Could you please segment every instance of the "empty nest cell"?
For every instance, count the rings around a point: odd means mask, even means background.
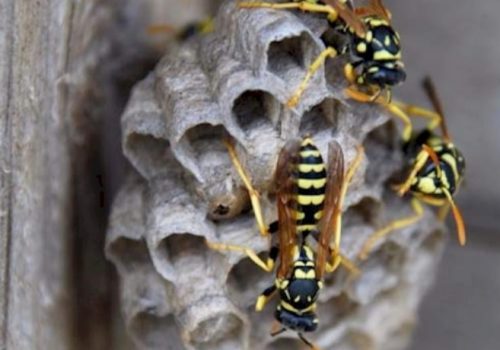
[[[185,349],[181,335],[181,331],[176,322],[175,316],[171,314],[163,317],[160,317],[144,312],[137,315],[132,321],[129,327],[131,333],[136,343],[140,344],[142,348],[149,349],[181,350]]]
[[[133,240],[125,237],[121,237],[109,244],[107,248],[108,256],[117,266],[119,270],[123,271],[125,273],[142,268],[146,264],[150,263],[150,258],[146,243],[144,240]]]
[[[303,114],[300,122],[299,131],[300,135],[304,135],[308,134],[315,138],[321,137],[323,135],[317,135],[323,133],[328,133],[329,134],[324,136],[330,136],[338,130],[337,120],[338,114],[338,101],[333,98],[327,98],[319,104],[314,106]]]
[[[277,75],[281,76],[284,80],[289,81],[286,76],[287,73],[296,69],[304,70],[306,68],[304,60],[305,52],[305,48],[309,45],[305,42],[308,40],[308,36],[304,33],[298,37],[290,37],[279,41],[275,41],[270,44],[267,52],[268,58],[268,70]]]
[[[204,321],[198,325],[197,329],[190,334],[190,338],[194,340],[191,343],[195,349],[206,350],[212,349],[231,350],[239,348],[246,337],[245,324],[238,315],[229,312],[223,314],[217,315]]]
[[[266,272],[257,267],[249,258],[245,258],[233,266],[229,273],[226,284],[229,298],[238,306],[249,310],[253,310],[258,296],[265,289],[274,283],[275,274]],[[267,252],[264,252],[258,255],[263,259],[267,258]],[[269,308],[273,308],[270,304]]]
[[[216,253],[207,250],[205,239],[204,237],[191,234],[187,232],[169,232],[151,252],[152,259],[156,267],[163,277],[168,280],[175,283],[180,278],[186,278],[189,274],[193,274],[194,279],[205,275],[204,268],[207,268],[208,273],[214,272],[214,269],[209,268],[209,264],[216,266],[222,267],[223,263],[217,259]]]
[[[247,134],[256,133],[269,134],[270,132],[274,133],[275,127],[280,118],[281,104],[268,92],[260,90],[256,90],[252,91],[246,91],[234,101],[233,110],[233,115],[237,122],[240,128],[244,130]]]

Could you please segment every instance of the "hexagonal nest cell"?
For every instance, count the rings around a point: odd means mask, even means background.
[[[380,107],[346,101],[341,86],[324,76],[341,69],[342,59],[329,60],[333,70],[320,70],[309,86],[297,109],[290,110],[285,105],[315,55],[325,49],[321,37],[327,23],[318,16],[268,9],[238,9],[235,1],[226,1],[220,8],[215,31],[168,54],[145,80],[137,85],[122,118],[124,152],[135,169],[115,200],[107,240],[107,255],[118,268],[121,281],[121,305],[130,334],[140,349],[303,349],[294,332],[288,332],[275,338],[270,336],[275,300],[260,314],[254,313],[253,304],[260,292],[275,281],[273,275],[263,272],[240,251],[219,252],[209,249],[207,240],[250,247],[265,259],[266,239],[261,237],[251,215],[249,198],[222,142],[229,135],[235,140],[236,150],[253,183],[262,194],[264,214],[269,223],[277,216],[269,192],[278,153],[288,139],[306,134],[312,135],[326,160],[325,150],[332,139],[340,142],[348,165],[354,159],[357,145],[364,145],[366,153],[359,172],[354,178],[345,202],[341,251],[354,261],[365,239],[390,218],[402,217],[411,211],[408,200],[390,200],[388,181],[402,166],[397,130]],[[427,210],[420,224],[392,234],[380,244],[367,261],[358,263],[363,273],[356,280],[341,270],[328,277],[320,298],[321,322],[318,331],[307,336],[323,349],[386,349],[391,342],[390,335],[404,328],[407,335],[408,323],[431,280],[442,250],[443,240],[439,224]]]

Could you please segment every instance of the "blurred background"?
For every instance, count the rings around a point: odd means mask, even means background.
[[[435,0],[405,1],[385,0],[387,7],[392,11],[394,24],[401,34],[404,45],[404,60],[407,67],[408,78],[404,86],[397,89],[396,96],[421,104],[427,104],[426,99],[420,88],[420,79],[429,73],[436,83],[447,115],[448,125],[455,142],[464,153],[467,160],[466,183],[457,197],[468,227],[468,243],[465,249],[459,248],[452,235],[446,250],[435,285],[423,303],[418,327],[412,349],[442,350],[497,349],[500,342],[500,240],[500,186],[497,182],[500,174],[500,85],[500,46],[494,44],[496,35],[500,32],[500,2],[495,0],[470,1]]]

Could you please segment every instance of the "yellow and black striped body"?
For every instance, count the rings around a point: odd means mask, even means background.
[[[294,257],[292,271],[290,277],[283,279],[276,279],[275,284],[280,296],[280,300],[275,312],[276,319],[285,327],[299,332],[311,332],[317,329],[318,324],[318,320],[316,316],[316,303],[319,291],[322,287],[322,282],[316,278],[315,267],[315,258],[313,250],[307,244],[303,244],[294,248]]]
[[[344,51],[349,52],[352,57],[351,66],[358,71],[356,75],[356,84],[363,86],[375,86],[379,88],[391,87],[400,83],[406,79],[406,75],[402,61],[402,53],[399,34],[393,28],[387,20],[377,17],[371,16],[367,16],[362,19],[366,26],[367,30],[365,36],[361,37],[355,34],[351,27],[345,29],[349,36],[349,42]]]
[[[296,223],[297,233],[305,237],[310,233],[317,230],[317,224],[322,216],[325,197],[326,175],[326,168],[322,156],[310,137],[305,137],[302,141],[300,149],[297,176],[297,204]]]
[[[464,175],[465,169],[465,161],[461,152],[455,147],[453,143],[444,141],[443,139],[427,130],[426,129],[410,141],[405,150],[415,163],[417,160],[415,158],[424,144],[428,146],[436,153],[441,170],[440,175],[436,166],[432,159],[428,159],[418,173],[411,184],[410,191],[425,202],[429,204],[438,206],[442,205],[448,200],[443,190],[444,188],[453,196],[458,189]]]

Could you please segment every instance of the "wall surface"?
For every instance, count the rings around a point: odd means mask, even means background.
[[[498,330],[500,326],[498,297],[500,290],[498,267],[500,263],[500,219],[497,214],[500,201],[500,187],[497,182],[500,171],[500,140],[498,136],[500,129],[500,46],[496,44],[500,26],[498,15],[500,11],[500,2],[496,0],[467,1],[439,0],[404,1],[387,0],[386,4],[393,11],[394,21],[401,34],[405,44],[405,60],[409,75],[406,84],[397,91],[396,95],[410,101],[425,103],[425,97],[419,88],[419,81],[424,74],[432,74],[441,95],[447,114],[449,127],[457,145],[462,148],[468,163],[466,183],[458,198],[469,229],[469,243],[466,249],[459,248],[451,237],[435,286],[422,307],[420,321],[412,350],[424,349],[428,350],[447,349],[459,350],[482,349],[488,350],[497,348],[500,341]]]

